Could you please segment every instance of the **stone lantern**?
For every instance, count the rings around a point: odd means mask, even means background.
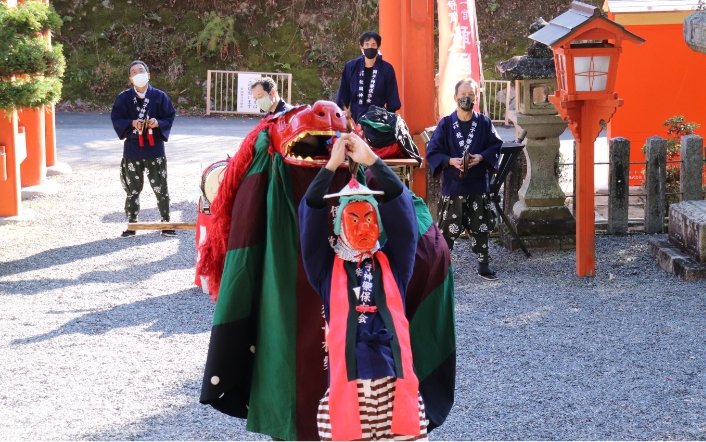
[[[694,51],[702,53],[706,53],[706,10],[701,10],[693,13],[686,17],[683,25],[684,39],[688,46]]]
[[[557,83],[553,52],[547,45],[535,41],[527,50],[527,55],[514,57],[509,60],[496,64],[496,71],[506,80],[516,80],[519,84],[518,96],[519,110],[508,112],[508,116],[518,129],[527,130],[525,155],[527,172],[518,194],[519,200],[515,203],[508,219],[530,249],[556,249],[573,248],[575,244],[575,221],[570,211],[564,204],[566,197],[559,184],[555,171],[555,161],[559,153],[560,143],[559,136],[566,130],[568,122],[559,116],[555,107],[548,99],[557,91]],[[501,236],[505,247],[512,251],[520,245],[501,228]],[[543,28],[548,23],[540,18],[529,27],[532,34]],[[513,201],[511,194],[507,199]]]

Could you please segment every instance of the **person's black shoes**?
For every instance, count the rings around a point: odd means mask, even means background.
[[[167,237],[176,237],[176,233],[175,230],[162,230],[161,235]]]
[[[133,237],[136,235],[136,231],[132,230],[127,230],[121,233],[120,238],[128,238]]]
[[[498,280],[498,278],[495,273],[495,272],[491,270],[489,265],[487,264],[479,263],[478,268],[478,275],[482,278],[489,281],[494,281]]]

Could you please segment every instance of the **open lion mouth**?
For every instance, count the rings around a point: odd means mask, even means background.
[[[330,143],[331,138],[336,135],[336,131],[330,130],[313,130],[311,131],[304,131],[299,134],[282,148],[282,153],[286,163],[310,167],[318,167],[326,165],[330,158],[330,150],[332,146]]]

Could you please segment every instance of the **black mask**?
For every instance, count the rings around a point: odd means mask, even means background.
[[[464,111],[470,111],[472,110],[474,106],[474,102],[472,101],[470,97],[462,97],[457,100],[458,106],[458,107]]]
[[[363,50],[364,56],[369,59],[373,59],[376,58],[378,53],[378,49],[376,48],[366,48],[364,49]]]

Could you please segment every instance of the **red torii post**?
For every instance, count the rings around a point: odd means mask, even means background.
[[[20,141],[17,112],[13,111],[6,111],[0,110],[0,217],[19,216],[21,211],[21,198],[20,169],[19,165],[22,159],[18,157],[17,148]],[[7,5],[10,7],[16,6],[17,0],[6,0]]]
[[[561,117],[569,120],[569,126],[577,143],[575,163],[576,180],[576,274],[581,277],[595,275],[595,212],[594,189],[594,143],[602,128],[600,122],[607,123],[623,102],[614,90],[619,57],[623,40],[627,40],[639,45],[646,40],[625,30],[622,25],[608,19],[600,8],[574,1],[570,10],[552,20],[549,24],[528,37],[551,47],[554,53],[558,90],[549,99],[556,107]]]
[[[423,158],[425,154],[425,146],[419,135],[427,127],[435,125],[434,110],[435,93],[434,84],[434,0],[385,0],[379,2],[380,31],[383,41],[381,49],[386,60],[392,64],[395,70],[402,104],[400,114],[407,124]],[[422,198],[426,198],[426,174],[424,169],[414,169],[413,191]]]
[[[53,105],[50,117],[50,127],[46,126],[47,117],[45,113],[45,106],[31,109],[23,108],[18,111],[18,116],[20,125],[25,127],[27,151],[27,156],[20,166],[21,174],[21,182],[22,186],[32,186],[40,184],[45,180],[47,164],[47,135],[50,135],[52,145],[51,165],[54,165],[55,159],[54,141],[55,137],[55,133],[53,115]],[[47,40],[47,45],[52,45],[49,31],[44,35]],[[44,3],[49,4],[49,0],[38,0]]]

